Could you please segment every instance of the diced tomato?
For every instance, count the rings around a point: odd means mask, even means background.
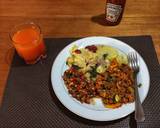
[[[81,54],[81,51],[79,50],[77,48],[74,52],[78,54]]]
[[[91,51],[95,53],[97,51],[97,47],[95,45],[91,45],[84,48],[89,49],[87,50]]]

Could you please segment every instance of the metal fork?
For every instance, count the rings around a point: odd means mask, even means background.
[[[138,91],[137,78],[137,74],[138,74],[140,69],[139,66],[139,62],[137,54],[134,52],[132,52],[128,54],[128,56],[129,66],[133,69],[134,73],[134,77],[135,81],[134,79],[135,83],[134,81],[135,87],[135,117],[136,121],[141,122],[145,120],[145,117],[143,108],[140,100]]]

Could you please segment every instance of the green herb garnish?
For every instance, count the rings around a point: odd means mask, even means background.
[[[97,68],[97,66],[93,67],[91,67],[92,69],[88,71],[90,74],[91,79],[92,78],[97,76],[97,74],[98,74],[96,70]]]
[[[140,84],[138,84],[139,89],[142,85],[141,82]]]
[[[107,53],[105,54],[103,54],[103,59],[105,60],[108,55]]]

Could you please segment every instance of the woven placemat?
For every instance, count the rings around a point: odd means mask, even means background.
[[[149,93],[143,104],[146,118],[144,122],[140,123],[136,123],[134,119],[134,113],[133,113],[126,117],[118,120],[107,122],[101,122],[91,121],[80,117],[74,114],[64,107],[57,98],[54,93],[51,84],[50,77],[50,73],[53,62],[58,53],[67,45],[73,41],[77,38],[67,38],[45,39],[47,50],[48,57],[44,62],[33,65],[27,65],[19,58],[17,54],[14,55],[13,61],[11,66],[5,91],[2,103],[0,110],[0,128],[63,128],[92,128],[96,127],[101,128],[118,128],[116,127],[125,128],[131,127],[136,128],[136,127],[147,128],[159,128],[160,124],[160,76],[160,69],[154,48],[152,40],[150,36],[138,36],[134,37],[117,37],[117,39],[121,40],[132,46],[134,48],[141,54],[147,64],[150,73],[151,81]]]

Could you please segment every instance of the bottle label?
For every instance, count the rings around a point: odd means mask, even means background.
[[[110,21],[111,22],[116,22],[118,19],[122,11],[122,9],[121,5],[116,5],[111,3],[107,3],[106,12],[106,20]]]

